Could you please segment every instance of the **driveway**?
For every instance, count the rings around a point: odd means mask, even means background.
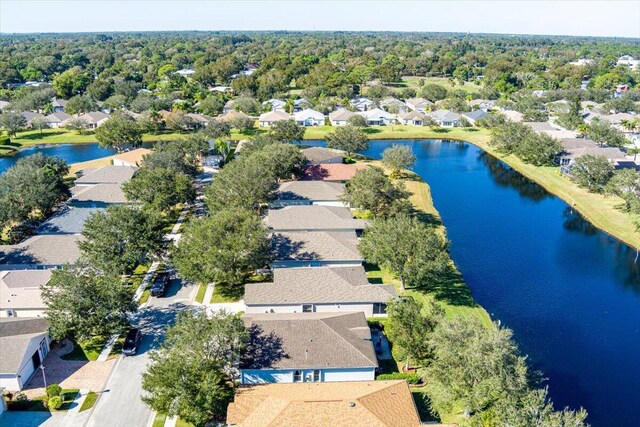
[[[155,348],[161,340],[166,330],[167,326],[173,323],[178,313],[188,307],[193,299],[197,290],[196,286],[184,284],[179,278],[171,281],[164,298],[150,298],[146,307],[140,309],[131,323],[142,329],[144,336],[137,355],[126,357],[120,356],[87,424],[90,427],[131,426],[146,426],[152,413],[151,409],[142,402],[141,376],[146,370],[149,350]]]

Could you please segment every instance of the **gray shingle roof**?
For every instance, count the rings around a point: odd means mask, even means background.
[[[470,112],[466,112],[462,115],[474,121],[480,120],[486,117],[489,114],[485,111],[480,109],[476,110],[474,110]]]
[[[41,297],[40,287],[48,282],[51,278],[52,270],[16,270],[0,272],[0,309],[44,309],[45,305]]]
[[[90,169],[84,170],[82,176],[75,180],[75,184],[95,184],[114,183],[121,184],[130,180],[138,169],[138,167],[122,166],[104,166],[96,169]]]
[[[397,293],[392,285],[384,285],[370,284],[367,279],[364,267],[314,267],[292,268],[278,268],[274,269],[273,283],[246,284],[245,289],[244,302],[248,305],[311,304],[330,303],[384,303],[393,298],[397,297]]]
[[[0,245],[0,265],[33,265],[37,264],[48,265],[62,265],[66,263],[72,263],[76,262],[80,255],[79,249],[77,244],[83,237],[79,235],[62,234],[38,235],[31,237],[18,245]]]
[[[31,340],[36,336],[46,334],[48,330],[48,323],[46,319],[42,318],[0,318],[0,373],[11,374],[17,374],[21,367],[22,362],[25,358],[25,353]]]
[[[309,162],[316,164],[320,164],[328,162],[332,160],[336,160],[340,163],[342,162],[343,156],[342,154],[330,149],[321,147],[312,147],[301,150],[302,153]]]
[[[378,367],[377,360],[371,340],[370,331],[363,312],[357,313],[303,313],[281,314],[253,314],[244,316],[245,323],[249,328],[256,327],[258,337],[269,342],[272,347],[281,347],[283,353],[281,357],[274,351],[269,355],[262,354],[262,360],[255,358],[245,365],[244,369],[284,369],[301,368],[305,369]],[[259,340],[253,339],[254,345],[260,345]],[[260,346],[263,351],[267,347]]]
[[[593,141],[586,138],[564,138],[559,140],[564,150],[570,150],[580,148],[591,147],[595,147],[598,145]]]
[[[614,147],[594,147],[586,147],[569,150],[568,149],[565,157],[573,159],[586,155],[603,156],[610,160],[622,160],[625,158],[625,154],[618,148]]]
[[[275,210],[269,210],[266,220],[266,226],[276,231],[315,230],[359,230],[364,229],[366,222],[363,220],[353,219],[350,209],[345,207],[338,207],[315,205],[308,205],[304,206],[288,206],[284,208]]]
[[[355,115],[355,113],[351,111],[344,109],[340,109],[342,110],[336,110],[331,112],[329,115],[330,120],[337,121],[346,121],[351,117]]]
[[[333,201],[337,201],[339,196],[345,191],[345,185],[341,183],[328,182],[322,181],[290,181],[280,184],[279,189],[276,195],[276,200],[300,200]]]
[[[97,208],[64,206],[52,217],[38,228],[38,234],[77,234],[81,233],[85,222],[91,216],[96,213],[105,210],[102,208]]]
[[[454,112],[453,112],[446,110],[438,110],[432,113],[431,112],[431,116],[436,119],[443,122],[451,122],[456,121],[460,119],[460,115]]]
[[[356,234],[352,231],[331,232],[315,231],[303,231],[301,232],[284,232],[274,233],[271,240],[271,248],[275,260],[308,260],[327,261],[332,260],[336,261],[361,260],[362,256],[360,255],[357,247],[358,241]]]
[[[87,185],[75,186],[71,188],[72,197],[70,201],[73,203],[78,202],[102,204],[115,203],[126,203],[127,199],[125,196],[120,184],[110,183],[106,183],[104,184]]]

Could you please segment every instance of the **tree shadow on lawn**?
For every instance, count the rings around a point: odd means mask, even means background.
[[[55,131],[47,132],[43,132],[41,135],[39,132],[27,134],[28,135],[20,135],[16,138],[18,139],[25,140],[44,140],[50,137],[54,137],[69,133],[66,131],[61,130],[57,130]]]
[[[221,302],[236,302],[242,299],[244,295],[244,284],[236,284],[218,283],[220,284],[215,284],[214,293],[211,301],[212,303]]]
[[[473,298],[470,288],[466,285],[460,272],[452,265],[448,272],[437,279],[427,284],[410,288],[421,292],[433,294],[437,301],[441,301],[453,306],[458,306],[477,307],[479,306]]]
[[[382,131],[381,129],[368,127],[366,128],[364,128],[363,131],[366,134],[374,134],[381,133]]]

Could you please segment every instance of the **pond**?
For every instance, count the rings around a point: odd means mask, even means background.
[[[595,426],[636,426],[640,417],[640,264],[635,262],[636,251],[594,227],[560,199],[471,144],[436,140],[388,141],[371,141],[370,148],[361,154],[380,159],[383,150],[393,144],[411,145],[418,160],[414,169],[431,187],[435,204],[447,228],[453,258],[471,289],[477,302],[489,311],[493,319],[514,330],[516,340],[534,368],[541,370],[548,380],[550,395],[556,407],[586,408],[590,414],[588,421]],[[325,145],[324,141],[312,141],[308,145]]]
[[[87,161],[116,154],[116,150],[103,148],[96,143],[90,144],[64,144],[56,145],[34,146],[20,150],[15,155],[6,157],[0,157],[0,174],[3,173],[20,159],[37,153],[41,153],[50,156],[56,156],[65,160],[68,164]]]

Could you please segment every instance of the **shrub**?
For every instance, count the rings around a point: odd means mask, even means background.
[[[62,391],[61,387],[57,384],[52,384],[48,386],[47,385],[46,392],[47,396],[51,398],[51,397],[60,396]]]
[[[52,410],[59,410],[63,403],[62,397],[58,396],[54,396],[50,398],[49,398],[47,406]]]
[[[10,143],[11,141],[9,136],[5,135],[1,136],[0,137],[0,145],[6,145]]]
[[[402,373],[396,372],[398,373],[382,374],[377,376],[376,380],[406,380],[410,384],[420,384],[421,381],[419,375],[416,373]]]

